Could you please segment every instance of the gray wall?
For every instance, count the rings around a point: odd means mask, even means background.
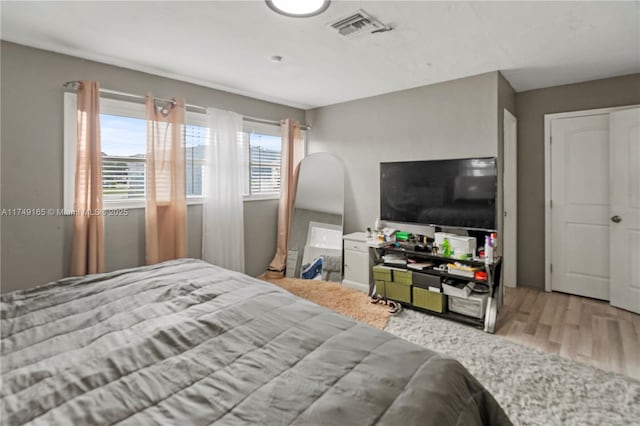
[[[498,120],[497,71],[476,76],[348,102],[307,111],[306,119],[312,126],[307,145],[309,153],[326,151],[335,155],[344,162],[346,172],[345,205],[345,233],[360,231],[372,226],[379,213],[379,163],[386,161],[423,160],[481,156],[496,156],[498,152],[498,133],[496,124]]]
[[[518,125],[518,285],[544,289],[544,132],[544,114],[637,104],[640,104],[640,74],[626,76],[522,92],[516,94],[516,102]]]
[[[245,273],[252,276],[256,276],[265,272],[275,253],[277,236],[278,200],[269,200],[267,201],[248,201],[244,203],[245,245]]]
[[[1,169],[2,191],[1,208],[63,208],[63,83],[70,80],[91,79],[100,81],[102,87],[137,94],[144,94],[149,91],[160,97],[183,96],[192,104],[221,108],[247,115],[270,119],[281,119],[287,117],[303,121],[305,113],[301,110],[148,74],[9,43],[1,42],[1,98],[2,146]],[[65,276],[68,272],[71,229],[71,218],[55,217],[10,217],[4,216],[1,225],[2,291],[29,287]],[[254,275],[264,271],[275,250],[277,201],[245,202],[246,272]],[[142,209],[131,209],[129,217],[108,217],[105,224],[106,262],[109,270],[143,264],[144,255],[144,222]],[[188,214],[189,256],[200,257],[201,237],[201,207],[189,206]]]

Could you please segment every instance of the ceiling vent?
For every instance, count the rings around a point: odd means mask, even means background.
[[[328,25],[341,35],[347,38],[353,38],[365,34],[370,34],[376,32],[381,32],[388,31],[390,28],[373,17],[363,10],[359,10],[355,13]]]

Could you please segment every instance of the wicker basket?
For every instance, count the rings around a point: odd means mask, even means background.
[[[434,292],[421,288],[413,287],[413,305],[418,307],[436,312],[443,313],[446,307],[446,296],[441,293]]]
[[[385,281],[381,280],[377,280],[375,282],[376,286],[376,290],[375,293],[383,297],[386,297],[386,285]]]
[[[392,281],[392,268],[381,265],[377,265],[373,267],[373,270],[374,280],[379,281]]]
[[[394,269],[393,272],[393,281],[397,283],[408,284],[410,285],[412,282],[412,272],[408,270],[404,270]]]
[[[408,303],[411,303],[411,284],[394,281],[392,282],[385,282],[385,288],[386,298],[392,300]]]

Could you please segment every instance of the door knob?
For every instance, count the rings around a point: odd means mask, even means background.
[[[611,216],[611,221],[613,221],[615,223],[619,223],[623,220],[622,219],[620,216],[616,215],[612,217]]]

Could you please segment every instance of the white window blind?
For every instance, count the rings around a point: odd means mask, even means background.
[[[206,146],[209,142],[209,131],[207,127],[201,125],[187,124],[185,131],[186,131],[185,139],[186,145],[186,191],[187,197],[202,197],[204,194],[204,178],[206,151]]]
[[[144,158],[119,157],[103,155],[102,160],[103,186],[103,196],[104,202],[131,199],[144,199],[144,175],[145,167]]]
[[[256,133],[249,133],[249,189],[251,195],[268,194],[279,193],[280,189],[281,145],[281,137]]]

